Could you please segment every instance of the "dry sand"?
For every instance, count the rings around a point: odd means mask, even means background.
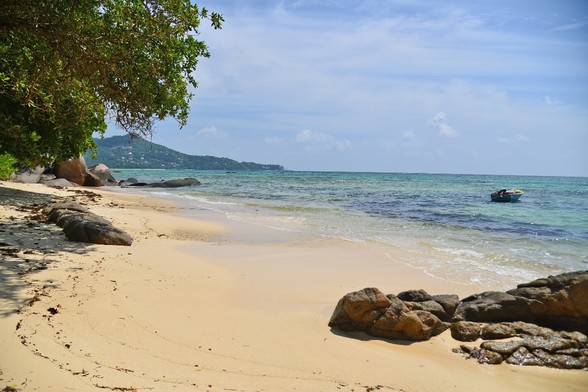
[[[461,296],[491,288],[458,285],[428,276],[399,262],[403,254],[390,255],[371,245],[309,237],[231,221],[210,212],[188,209],[150,196],[103,189],[95,191],[99,198],[79,189],[57,190],[38,185],[0,183],[0,388],[11,387],[25,391],[385,391],[587,391],[588,372],[521,367],[480,365],[451,352],[457,344],[447,332],[426,342],[414,343],[385,341],[362,334],[343,334],[329,329],[327,322],[336,303],[345,293],[371,286],[392,294],[411,288],[423,288],[433,294],[455,293]],[[73,197],[136,238],[131,247],[95,245],[68,242],[57,226],[28,219],[36,213],[30,206],[48,203],[52,197]]]

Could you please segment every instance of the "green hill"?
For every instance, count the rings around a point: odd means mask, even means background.
[[[92,159],[89,151],[85,154],[86,165],[91,166],[100,162],[111,168],[157,169],[182,169],[205,170],[283,170],[282,165],[270,164],[263,164],[248,162],[238,162],[232,159],[209,156],[201,156],[184,154],[158,144],[153,143],[140,138],[132,138],[128,135],[116,136],[103,139],[95,139],[98,149],[96,158]]]

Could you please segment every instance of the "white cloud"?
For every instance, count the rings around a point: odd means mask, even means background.
[[[197,135],[209,138],[224,140],[226,140],[228,137],[227,133],[223,131],[218,129],[214,126],[210,126],[200,129],[197,133]]]
[[[584,19],[573,25],[574,18],[556,18],[538,11],[536,19],[526,19],[528,8],[502,0],[503,7],[479,2],[421,2],[410,0],[369,2],[295,1],[280,2],[218,2],[219,10],[229,20],[221,31],[209,31],[203,27],[202,36],[210,47],[212,58],[201,61],[195,76],[200,82],[192,107],[191,124],[216,124],[199,132],[200,141],[194,143],[194,152],[209,152],[203,136],[208,136],[212,149],[220,128],[232,136],[222,147],[227,151],[243,147],[246,134],[252,161],[257,155],[268,161],[283,163],[290,168],[321,169],[346,165],[355,154],[369,155],[373,170],[412,170],[411,165],[420,170],[449,171],[547,173],[585,174],[588,166],[584,152],[568,153],[588,143],[588,114],[585,89],[586,44],[576,38]],[[468,160],[468,149],[486,152],[489,143],[502,143],[503,150],[516,149],[531,137],[534,145],[516,167],[499,168],[486,160]],[[558,167],[536,158],[546,150],[575,158],[558,161]],[[416,157],[401,163],[390,160],[389,150]],[[321,154],[307,155],[306,151],[344,151],[327,162]],[[441,161],[434,149],[443,147],[449,159]],[[558,140],[553,140],[553,129],[558,129]],[[185,149],[188,143],[177,143]]]
[[[584,19],[584,20],[579,21],[562,25],[553,28],[549,30],[553,32],[561,31],[565,31],[578,30],[583,28],[587,26],[588,24],[588,19]]]
[[[335,150],[342,151],[350,149],[353,146],[350,140],[344,139],[335,139],[332,135],[325,133],[312,131],[308,129],[304,129],[297,134],[294,140],[295,142],[304,144],[306,151],[313,151]]]
[[[437,129],[440,135],[447,138],[452,138],[457,136],[457,131],[447,124],[446,120],[446,116],[444,112],[438,112],[434,117],[429,123],[429,125]]]

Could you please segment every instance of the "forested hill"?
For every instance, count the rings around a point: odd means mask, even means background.
[[[270,164],[263,164],[248,162],[238,162],[232,159],[209,156],[201,156],[184,154],[158,144],[153,143],[140,138],[132,138],[128,135],[123,136],[115,136],[103,139],[94,139],[98,147],[96,158],[92,159],[90,153],[86,153],[85,158],[87,165],[91,166],[100,162],[111,168],[161,169],[183,169],[206,170],[283,170],[282,165]]]

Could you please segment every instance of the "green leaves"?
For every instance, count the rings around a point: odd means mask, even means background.
[[[109,115],[128,133],[150,137],[154,122],[172,116],[183,125],[187,120],[190,99],[189,86],[198,87],[192,75],[200,58],[210,56],[205,43],[196,39],[201,19],[208,19],[216,30],[224,21],[221,15],[199,8],[188,0],[3,0],[0,4],[0,153],[9,152],[21,160],[36,163],[67,159],[84,152],[88,146],[93,146],[92,133],[106,130],[105,116]]]

